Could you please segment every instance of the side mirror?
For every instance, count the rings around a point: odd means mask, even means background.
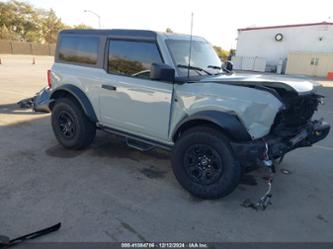
[[[224,63],[223,67],[222,67],[224,71],[228,72],[229,73],[233,71],[233,66],[234,66],[232,62],[230,61],[226,61],[228,62]]]
[[[169,82],[173,82],[175,79],[175,70],[174,68],[170,66],[165,64],[153,63],[151,66],[150,75],[150,79],[153,80],[164,81]]]

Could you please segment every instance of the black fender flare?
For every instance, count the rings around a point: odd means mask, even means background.
[[[238,142],[245,142],[250,141],[253,139],[244,125],[235,113],[231,112],[226,112],[216,111],[210,110],[212,111],[200,111],[190,116],[185,117],[179,124],[175,127],[174,132],[172,137],[174,138],[180,129],[185,125],[190,122],[197,121],[204,121],[215,124],[223,130],[233,141]]]
[[[67,84],[65,84],[53,90],[51,93],[50,99],[54,101],[60,94],[60,96],[65,92],[69,94],[75,98],[80,104],[83,110],[86,115],[90,120],[91,121],[96,123],[98,120],[96,114],[92,105],[89,99],[83,91],[79,88],[73,85]],[[52,107],[53,106],[49,106],[51,111]]]

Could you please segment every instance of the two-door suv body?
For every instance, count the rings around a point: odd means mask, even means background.
[[[83,149],[93,142],[97,129],[113,133],[124,137],[129,145],[138,149],[147,150],[156,147],[172,151],[172,167],[176,177],[182,186],[194,195],[204,198],[218,198],[227,195],[238,185],[243,168],[255,164],[270,165],[275,160],[281,158],[288,152],[299,147],[309,146],[327,136],[330,126],[322,120],[313,121],[312,117],[322,99],[316,92],[317,85],[305,79],[273,76],[234,74],[230,62],[223,66],[212,46],[204,39],[200,37],[140,30],[65,30],[59,33],[54,64],[49,72],[49,82],[51,89],[49,108],[52,113],[52,126],[56,137],[63,146],[70,149]]]

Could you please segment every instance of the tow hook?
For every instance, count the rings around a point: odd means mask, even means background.
[[[269,157],[269,150],[268,143],[265,141],[264,140],[265,146],[264,158],[263,162],[265,166],[269,169],[270,173],[271,174],[267,177],[265,177],[266,182],[267,186],[267,190],[263,196],[257,201],[256,205],[257,209],[260,208],[263,210],[265,210],[266,209],[268,205],[272,205],[272,204],[271,200],[272,196],[271,192],[272,188],[273,177],[276,171],[274,161],[272,161]]]
[[[264,210],[266,209],[268,205],[272,205],[271,198],[272,198],[271,189],[272,191],[273,174],[269,175],[271,176],[265,178],[268,188],[264,195],[258,200],[255,206],[256,206],[256,209],[260,209]]]
[[[274,174],[275,172],[274,162],[269,158],[269,150],[268,143],[264,141],[265,145],[265,150],[263,155],[263,159],[262,162],[264,166],[269,168]]]
[[[246,199],[241,205],[241,206],[249,208],[254,208],[257,212],[259,209],[264,210],[269,206],[267,205],[272,205],[271,199],[272,197],[272,187],[273,177],[276,171],[275,166],[275,162],[270,159],[269,156],[269,148],[267,142],[263,142],[265,143],[265,148],[264,157],[262,161],[264,167],[269,169],[271,175],[264,177],[267,185],[267,190],[263,196],[255,203],[253,203],[250,199]]]
[[[270,177],[266,177],[266,179],[265,179],[268,186],[268,188],[264,195],[255,203],[254,203],[249,199],[244,200],[244,202],[240,205],[247,208],[252,208],[257,211],[260,209],[264,211],[268,206],[268,205],[272,205],[271,199],[272,197],[271,191],[272,189],[272,183],[273,179],[271,175]]]

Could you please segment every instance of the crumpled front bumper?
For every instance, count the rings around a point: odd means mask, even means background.
[[[265,158],[268,155],[270,159],[274,160],[284,156],[287,153],[297,148],[310,146],[324,139],[329,133],[330,129],[330,125],[326,122],[322,120],[314,120],[316,121],[311,121],[302,129],[298,133],[291,137],[281,137],[274,135],[268,135],[263,138],[255,140],[245,143],[231,143],[235,156],[244,167],[251,166],[255,164],[260,164]]]

